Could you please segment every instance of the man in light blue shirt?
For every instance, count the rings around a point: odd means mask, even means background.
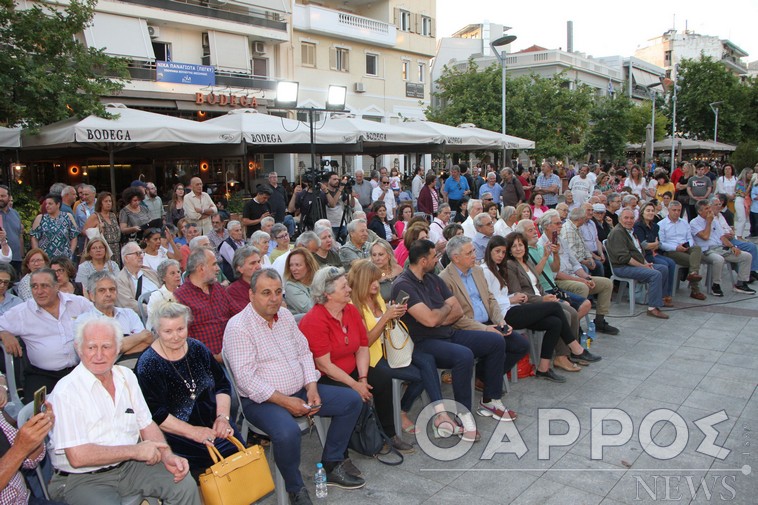
[[[490,193],[492,196],[494,202],[498,204],[498,209],[501,204],[501,194],[503,189],[501,185],[497,184],[496,179],[496,174],[493,172],[488,172],[486,180],[486,184],[483,184],[479,189],[479,198],[481,199],[485,193]]]
[[[454,165],[451,169],[450,175],[445,182],[443,188],[443,192],[447,197],[452,210],[456,213],[459,209],[462,198],[470,194],[470,189],[467,180],[461,176],[459,165]]]
[[[535,183],[534,192],[542,195],[546,206],[554,209],[558,202],[557,197],[560,191],[561,185],[560,177],[554,174],[552,165],[546,161],[542,165],[542,171]]]

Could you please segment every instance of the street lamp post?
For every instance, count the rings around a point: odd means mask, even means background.
[[[714,102],[709,104],[711,108],[715,115],[714,130],[714,146],[717,142],[718,122],[720,105],[724,102],[719,100],[718,102]]]
[[[657,91],[654,87],[661,85],[661,82],[657,82],[646,86],[648,91],[651,95],[651,107],[652,111],[651,118],[651,145],[649,146],[648,159],[652,160],[654,157],[653,145],[655,141],[655,127],[656,97]]]
[[[506,133],[506,127],[507,123],[506,118],[506,59],[504,46],[508,45],[518,38],[514,35],[505,35],[491,42],[490,45],[494,53],[500,62],[502,70],[502,101],[501,106],[502,120],[501,131],[504,136]],[[502,166],[505,167],[507,149],[504,144]],[[502,52],[497,51],[496,47],[503,47]]]
[[[675,168],[675,146],[676,120],[677,90],[678,86],[677,84],[678,76],[678,63],[675,66],[675,79],[673,83],[673,94],[672,98],[673,106],[672,120],[671,151],[671,174]]]
[[[316,169],[315,135],[314,114],[320,112],[343,111],[345,107],[347,90],[346,86],[329,85],[327,94],[327,98],[325,108],[309,107],[297,107],[298,97],[299,83],[290,81],[279,81],[277,84],[277,94],[275,102],[275,108],[285,110],[291,110],[307,113],[310,137],[311,171]]]

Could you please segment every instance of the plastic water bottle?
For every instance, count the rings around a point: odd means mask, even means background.
[[[326,473],[321,462],[316,464],[317,471],[314,476],[314,480],[315,488],[316,498],[321,499],[326,498],[328,493],[327,484],[327,480]]]
[[[581,333],[580,340],[580,345],[585,349],[587,349],[588,335],[586,332],[582,331]]]
[[[588,329],[587,334],[589,339],[594,340],[596,336],[596,326],[594,321],[590,321],[588,325]]]

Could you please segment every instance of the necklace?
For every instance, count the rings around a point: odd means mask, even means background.
[[[187,367],[190,377],[190,383],[181,375],[176,367],[173,362],[169,359],[165,349],[159,338],[158,342],[163,352],[166,357],[166,359],[177,374],[184,383],[187,389],[190,394],[190,399],[194,401],[197,397],[196,392],[197,388],[196,383],[191,373],[191,367],[187,357],[188,353],[188,349],[184,357],[187,363]]]

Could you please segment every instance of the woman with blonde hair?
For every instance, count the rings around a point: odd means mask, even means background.
[[[285,301],[289,310],[295,315],[307,313],[313,306],[313,301],[310,291],[310,287],[314,276],[319,267],[311,252],[307,249],[303,247],[297,247],[290,252],[286,260],[284,269],[285,289]]]
[[[371,262],[379,268],[381,272],[380,287],[380,293],[385,302],[389,301],[392,289],[392,284],[396,277],[403,271],[403,267],[398,264],[390,244],[384,240],[380,239],[371,244],[370,249],[370,256]]]
[[[516,222],[520,221],[524,219],[533,219],[533,214],[531,205],[528,203],[521,203],[516,208],[516,215],[518,218]]]
[[[362,317],[368,333],[369,359],[369,366],[384,369],[392,378],[403,380],[409,384],[401,400],[401,410],[402,430],[409,434],[415,434],[419,431],[407,415],[414,402],[426,388],[437,414],[434,424],[435,433],[447,436],[461,433],[461,429],[445,414],[442,402],[442,393],[435,360],[432,355],[414,350],[411,365],[401,368],[391,368],[384,355],[382,336],[388,324],[399,319],[406,311],[407,305],[391,302],[387,306],[380,295],[381,269],[366,259],[354,262],[348,274],[348,283],[352,289],[351,294],[352,303],[358,310]]]
[[[118,264],[110,259],[110,249],[106,240],[101,237],[94,237],[86,244],[82,258],[82,262],[78,268],[75,281],[86,287],[87,279],[96,272],[106,270],[115,276],[119,273],[119,269]],[[85,287],[84,295],[90,298]]]

